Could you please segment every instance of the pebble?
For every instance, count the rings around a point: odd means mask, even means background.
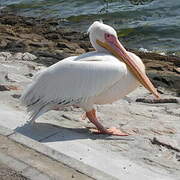
[[[22,55],[22,59],[26,61],[32,61],[38,58],[34,55],[28,52],[26,52]]]
[[[5,61],[9,59],[12,55],[10,52],[0,52],[0,61]]]

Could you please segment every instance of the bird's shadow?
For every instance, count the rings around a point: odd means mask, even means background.
[[[27,123],[20,127],[16,127],[15,131],[24,135],[30,138],[40,142],[50,142],[65,141],[69,141],[81,139],[90,139],[95,140],[99,139],[108,140],[122,140],[131,141],[135,140],[133,138],[125,137],[112,136],[104,134],[96,134],[92,133],[87,129],[89,128],[69,128],[58,126],[52,124],[46,123],[37,123],[33,124]]]

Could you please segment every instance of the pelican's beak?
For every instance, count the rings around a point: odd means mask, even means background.
[[[106,49],[109,51],[121,61],[123,61],[128,66],[130,70],[136,77],[145,88],[155,95],[155,97],[159,99],[160,98],[159,94],[156,89],[151,82],[147,76],[139,67],[135,62],[132,57],[129,56],[126,50],[123,46],[116,37],[114,40],[104,42],[97,40],[96,39],[97,44]]]

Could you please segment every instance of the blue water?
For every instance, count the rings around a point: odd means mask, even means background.
[[[86,31],[89,25],[95,20],[102,19],[106,23],[114,27],[118,32],[119,39],[123,42],[123,44],[130,48],[141,49],[146,49],[149,51],[153,51],[161,53],[174,54],[180,56],[180,0],[101,0],[97,1],[93,0],[0,0],[1,8],[7,8],[15,13],[20,15],[41,17],[45,18],[52,17],[56,17],[61,18],[65,21],[64,25],[70,26],[76,30]]]

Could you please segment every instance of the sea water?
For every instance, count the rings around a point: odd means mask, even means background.
[[[64,25],[72,28],[76,30],[85,32],[91,23],[96,20],[103,20],[103,22],[108,24],[112,26],[117,30],[119,38],[126,47],[148,51],[152,51],[161,53],[179,55],[180,57],[180,0],[101,0],[97,1],[93,0],[0,0],[0,9],[7,9],[19,15],[28,16],[33,16],[45,18],[53,17],[60,18],[64,20]]]

